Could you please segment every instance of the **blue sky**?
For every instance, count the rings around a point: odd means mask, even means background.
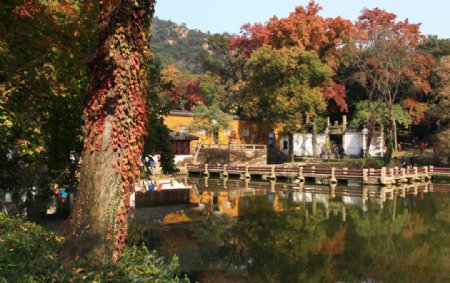
[[[156,9],[156,16],[162,19],[169,20],[179,23],[184,23],[190,28],[194,28],[215,33],[227,32],[232,33],[238,33],[242,24],[259,22],[264,23],[272,16],[285,17],[299,5],[306,5],[310,0],[157,0]],[[370,8],[378,7],[397,14],[400,19],[408,18],[411,23],[422,23],[421,29],[423,34],[435,34],[442,38],[450,38],[450,0],[320,0],[316,1],[323,7],[321,15],[325,17],[331,17],[340,16],[354,21],[364,7]]]

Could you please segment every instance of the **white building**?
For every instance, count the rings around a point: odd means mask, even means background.
[[[342,136],[342,145],[347,156],[361,156],[361,149],[365,149],[368,136],[367,138],[368,131],[365,129],[361,131],[347,130]],[[294,156],[304,157],[313,156],[312,133],[295,133],[293,136],[293,152]],[[371,156],[383,156],[384,146],[384,139],[382,133],[376,132],[370,145],[369,154]],[[326,133],[317,133],[317,154],[320,154],[322,149],[325,145],[326,141]],[[289,141],[288,137],[284,137],[281,141],[280,148],[283,153],[288,154],[289,148]]]

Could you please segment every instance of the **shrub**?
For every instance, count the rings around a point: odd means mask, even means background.
[[[135,247],[137,246],[127,247],[124,254],[116,264],[109,263],[100,265],[90,262],[79,263],[67,269],[58,257],[63,239],[54,233],[45,231],[41,226],[17,219],[7,217],[0,212],[0,282],[189,282],[188,278],[178,278],[177,271],[179,264],[176,256],[168,263],[154,252],[150,252],[145,246]]]

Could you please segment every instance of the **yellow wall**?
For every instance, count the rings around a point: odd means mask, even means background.
[[[268,136],[272,129],[260,123],[239,118],[235,116],[232,121],[230,126],[237,134],[237,138],[233,141],[238,144],[263,144],[267,145],[268,141]],[[188,126],[193,123],[193,118],[192,113],[186,112],[180,112],[176,113],[174,112],[164,117],[164,123],[171,131],[179,132],[187,129]],[[212,135],[207,136],[199,134],[198,132],[191,132],[190,134],[197,136],[202,140],[204,144],[213,144],[213,139]],[[230,143],[228,136],[228,131],[219,131],[219,144],[226,144]],[[279,144],[278,129],[275,132],[275,147],[278,148]],[[190,146],[194,147],[197,145],[198,141],[192,141]],[[245,135],[246,131],[250,135]]]

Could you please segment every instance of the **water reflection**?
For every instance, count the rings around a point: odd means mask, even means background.
[[[179,256],[182,268],[195,280],[217,282],[336,282],[450,282],[450,244],[450,186],[427,183],[404,184],[398,187],[379,188],[375,187],[334,186],[289,184],[219,179],[188,179],[188,183],[192,185],[191,201],[196,207],[182,211],[184,224],[164,225],[150,236],[153,240],[158,237],[156,249],[170,257],[174,252]]]

